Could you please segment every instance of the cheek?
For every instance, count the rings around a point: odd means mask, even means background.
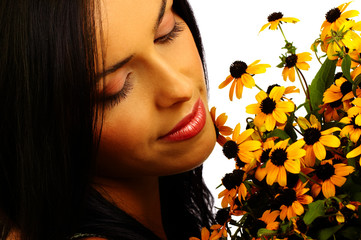
[[[129,107],[126,115],[124,110],[114,111],[111,116],[106,116],[102,128],[101,138],[97,158],[97,169],[101,172],[113,175],[113,170],[117,174],[124,174],[132,169],[139,169],[141,160],[151,143],[150,139],[152,139],[150,124],[145,124],[143,120],[136,116],[140,116],[137,111],[129,111],[132,109],[138,109],[134,107]]]

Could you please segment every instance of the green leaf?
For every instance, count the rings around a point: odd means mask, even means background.
[[[361,82],[361,74],[360,74],[354,79],[352,89],[354,96],[357,96],[356,91],[357,88]]]
[[[346,228],[340,232],[340,235],[346,238],[347,239],[359,239],[360,235],[360,230],[361,232],[360,228],[351,226]]]
[[[343,74],[343,75],[346,79],[352,83],[352,81],[350,73],[351,63],[351,59],[349,55],[348,54],[342,59],[342,63],[341,67]]]
[[[318,238],[316,239],[321,240],[327,240],[331,237],[332,237],[334,233],[335,233],[344,226],[342,225],[336,225],[336,226],[329,228],[325,228],[320,230],[318,234]]]
[[[324,216],[325,214],[324,205],[324,201],[326,200],[318,200],[314,202],[313,202],[308,205],[309,209],[306,213],[303,219],[306,225],[310,225],[317,217]]]
[[[275,129],[266,136],[268,137],[278,137],[282,139],[283,140],[290,138],[290,136],[284,131],[280,129]]]
[[[287,123],[284,129],[284,130],[288,135],[289,137],[290,135],[291,141],[292,142],[298,141],[297,140],[297,135],[293,127],[293,124],[295,116],[293,112],[289,117],[288,115]]]
[[[331,61],[333,60],[326,59],[318,72],[309,87],[310,97],[312,109],[314,110],[318,109],[320,104],[322,104],[323,93],[324,93],[326,89],[330,87],[334,80],[334,75],[337,61],[335,60]]]
[[[273,230],[269,230],[265,228],[262,228],[258,230],[257,235],[258,237],[265,236],[269,236],[273,235],[277,233],[277,231]]]

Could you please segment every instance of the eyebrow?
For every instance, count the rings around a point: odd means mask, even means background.
[[[134,55],[132,55],[116,63],[109,68],[107,69],[97,76],[97,80],[98,78],[99,80],[103,77],[112,73],[116,71],[122,67],[126,64],[132,59]],[[162,0],[162,3],[159,12],[157,20],[154,26],[153,30],[155,33],[157,29],[164,16],[167,2],[167,0]]]

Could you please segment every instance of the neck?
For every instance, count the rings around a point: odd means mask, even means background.
[[[113,179],[98,177],[95,180],[95,188],[108,200],[116,204],[116,206],[123,210],[162,239],[166,239],[166,237],[162,223],[158,177],[147,177],[127,179]]]

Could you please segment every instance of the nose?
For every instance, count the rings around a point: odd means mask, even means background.
[[[162,56],[157,55],[152,58],[151,64],[152,74],[152,85],[154,88],[154,92],[155,102],[158,107],[165,108],[170,107],[176,104],[183,102],[189,101],[192,97],[194,93],[194,88],[193,81],[191,76],[184,74],[187,72],[182,70],[182,63],[178,61],[175,63],[166,58],[162,58]]]

